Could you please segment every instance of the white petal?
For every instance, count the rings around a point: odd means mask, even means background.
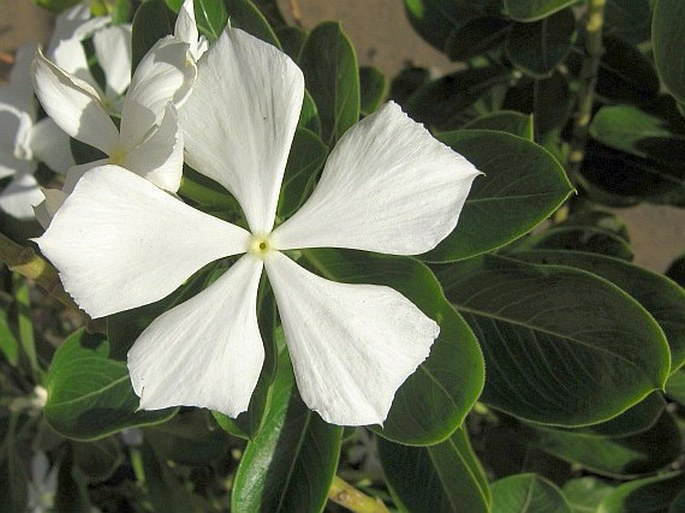
[[[69,73],[86,82],[98,90],[100,89],[89,69],[85,50],[80,39],[66,39],[60,42],[46,55],[56,66]]]
[[[12,90],[12,104],[20,111],[27,113],[33,118],[35,115],[35,103],[31,81],[31,64],[38,45],[34,42],[26,42],[18,50],[16,56],[16,60],[9,77],[9,84],[1,88],[5,91]]]
[[[254,233],[269,233],[273,225],[282,177],[301,108],[304,88],[303,74],[292,60],[274,47],[238,29],[227,29],[198,62],[198,74],[193,93],[179,113],[185,141],[187,162],[195,169],[223,185],[236,196]]]
[[[44,199],[35,178],[32,174],[24,173],[19,173],[15,177],[0,194],[0,208],[15,218],[24,219],[29,219],[34,217],[34,213],[33,206],[38,204]]]
[[[30,135],[29,144],[32,150],[34,158],[43,161],[54,171],[60,173],[65,173],[69,168],[75,164],[71,151],[69,139],[68,135],[58,127],[56,123],[50,118],[45,118],[33,126]]]
[[[389,287],[373,285],[355,285],[332,282],[312,274],[281,253],[275,252],[265,260],[267,273],[275,294],[300,394],[308,407],[318,412],[326,422],[342,425],[365,425],[382,423],[386,417],[397,389],[428,355],[432,344],[439,333],[439,326],[402,295]]]
[[[100,29],[93,35],[93,42],[98,61],[105,74],[107,88],[118,95],[122,95],[131,81],[131,25],[123,24]]]
[[[118,130],[105,110],[101,106],[97,92],[87,83],[65,72],[45,58],[41,53],[37,52],[33,67],[33,75],[35,91],[46,112],[67,134],[85,143],[95,147],[109,154],[118,142],[119,137]]]
[[[331,153],[318,185],[305,205],[273,233],[274,244],[281,249],[316,247],[338,247],[407,255],[423,253],[433,248],[454,229],[473,180],[479,173],[472,164],[443,144],[433,138],[426,129],[406,116],[396,104],[390,103],[350,128]]]
[[[194,209],[131,172],[117,166],[104,166],[94,169],[84,175],[56,214],[45,234],[36,240],[42,251],[58,269],[65,288],[92,317],[98,317],[150,303],[168,295],[204,265],[217,259],[244,252],[249,242],[249,234],[244,230]]]
[[[108,165],[109,163],[108,159],[101,159],[99,160],[73,166],[67,170],[65,181],[62,190],[66,195],[70,194],[74,189],[79,179],[87,172],[97,167]]]
[[[197,29],[194,11],[194,4],[193,0],[185,0],[182,5],[179,11],[175,26],[174,33],[175,37],[188,44],[192,47],[198,40],[199,34]]]
[[[264,349],[258,326],[256,312],[256,298],[262,267],[261,261],[249,255],[243,257],[208,288],[184,303],[168,311],[157,319],[142,333],[128,353],[128,366],[134,390],[140,398],[140,409],[153,410],[179,405],[203,407],[219,411],[233,417],[246,410],[260,373],[264,358]]]
[[[169,35],[155,44],[143,58],[136,69],[124,102],[121,130],[122,134],[122,144],[126,149],[139,144],[152,126],[160,124],[168,103],[172,102],[178,107],[184,102],[190,92],[197,73],[197,67],[188,56],[188,44],[179,41]]]
[[[108,24],[112,19],[108,16],[91,18],[90,6],[81,2],[71,8],[64,11],[56,18],[55,25],[46,54],[51,57],[54,49],[58,46],[60,42],[68,40],[81,40],[89,36],[96,30]]]
[[[122,164],[126,168],[145,178],[159,187],[171,192],[176,192],[181,184],[183,161],[183,139],[175,108],[169,104],[161,124],[153,133],[150,138],[127,154]]]

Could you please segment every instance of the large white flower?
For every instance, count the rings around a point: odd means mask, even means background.
[[[245,253],[232,267],[204,291],[160,316],[143,332],[128,354],[128,368],[142,408],[153,410],[181,404],[205,407],[235,416],[246,410],[262,367],[264,351],[255,312],[258,286],[264,267],[275,294],[300,394],[307,405],[329,422],[350,426],[383,422],[397,389],[427,356],[440,327],[400,293],[386,286],[335,283],[307,271],[283,252],[294,248],[337,247],[406,255],[427,252],[453,230],[477,170],[461,156],[439,142],[392,103],[353,126],[332,150],[314,193],[297,213],[274,229],[279,192],[303,97],[304,83],[301,71],[285,54],[239,30],[229,28],[201,59],[194,92],[181,110],[189,164],[230,190],[244,209],[249,231],[194,209],[125,170],[112,166],[85,174],[37,244],[59,270],[65,287],[86,311],[96,318],[163,299],[204,265],[223,257]]]
[[[49,167],[58,172],[64,172],[74,164],[70,151],[68,137],[48,118],[37,121],[37,106],[30,78],[30,63],[36,48],[36,43],[27,43],[21,47],[17,53],[15,65],[12,70],[9,83],[0,88],[0,178],[14,177],[0,194],[0,208],[16,218],[33,218],[33,206],[42,201],[42,195],[34,175],[40,161],[45,162]]]

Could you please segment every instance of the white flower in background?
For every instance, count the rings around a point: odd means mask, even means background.
[[[109,25],[112,19],[108,16],[91,18],[89,5],[78,4],[57,17],[55,29],[46,53],[47,58],[63,70],[89,84],[95,91],[101,104],[107,112],[118,115],[121,111],[123,95],[130,83],[132,66],[131,57],[131,24]],[[106,86],[102,89],[91,72],[83,41],[91,36],[97,62],[103,71]]]
[[[50,463],[45,453],[41,452],[37,452],[33,457],[31,463],[31,480],[28,484],[28,510],[32,513],[46,513],[53,510],[54,502],[57,489],[59,468],[56,465],[51,467]]]
[[[124,99],[120,127],[113,122],[97,91],[86,82],[60,68],[37,52],[33,67],[33,79],[36,93],[48,115],[70,136],[102,151],[106,158],[73,167],[69,170],[63,191],[46,191],[46,202],[37,210],[44,226],[82,175],[90,169],[105,164],[117,164],[145,178],[167,191],[176,192],[181,182],[183,159],[182,133],[178,123],[176,108],[188,97],[197,72],[195,62],[188,57],[189,45],[170,36],[157,42],[139,63]]]
[[[227,29],[199,62],[194,92],[180,111],[188,163],[232,192],[244,209],[249,231],[194,209],[137,176],[113,165],[84,174],[42,238],[36,239],[42,251],[60,271],[65,288],[91,316],[100,317],[153,302],[167,296],[204,265],[221,258],[245,253],[233,266],[204,291],[160,316],[140,336],[128,354],[128,368],[142,409],[154,410],[176,405],[207,407],[233,417],[246,410],[263,364],[264,350],[255,312],[258,286],[264,267],[274,291],[300,394],[307,405],[329,422],[344,425],[380,424],[386,417],[397,389],[428,355],[440,327],[397,291],[385,286],[336,283],[310,273],[281,251],[330,246],[409,256],[429,251],[453,230],[477,170],[469,162],[439,142],[392,103],[351,127],[331,153],[315,191],[297,213],[274,230],[279,192],[304,93],[303,73],[285,54],[238,29]]]
[[[39,203],[43,198],[34,174],[41,160],[56,172],[64,172],[74,164],[70,149],[68,136],[49,118],[37,121],[37,107],[30,76],[30,64],[36,49],[36,43],[27,43],[19,49],[8,83],[0,88],[0,179],[10,176],[13,178],[0,194],[0,208],[14,217],[26,219],[34,217],[33,206]]]

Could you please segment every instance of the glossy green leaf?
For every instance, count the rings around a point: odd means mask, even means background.
[[[632,481],[618,486],[602,500],[596,513],[666,513],[672,503],[685,486],[685,475],[681,472],[672,472],[652,477]]]
[[[656,471],[677,459],[680,453],[681,438],[677,425],[669,414],[664,411],[655,425],[647,431],[625,437],[607,437],[536,427],[538,435],[538,447],[554,456],[583,467],[595,473],[611,476],[632,476]]]
[[[285,170],[278,206],[278,215],[284,218],[291,216],[302,205],[313,189],[328,154],[328,148],[316,134],[305,128],[297,128]]]
[[[72,442],[72,446],[74,463],[80,470],[87,480],[93,482],[99,482],[104,481],[110,478],[117,468],[123,461],[123,454],[118,441],[113,437],[108,437],[100,440],[89,442]]]
[[[455,230],[434,249],[423,256],[427,261],[440,262],[460,260],[489,251],[505,245],[527,233],[556,210],[571,193],[572,188],[560,164],[546,150],[530,141],[506,133],[484,130],[464,130],[441,134],[438,138],[469,160],[486,175],[476,178]]]
[[[571,5],[575,4],[578,0],[504,0],[504,5],[506,13],[515,20],[525,22],[532,22],[549,16]]]
[[[162,0],[152,0],[142,4],[137,10],[133,20],[132,37],[132,69],[135,70],[138,64],[154,44],[160,39],[174,32],[176,16]]]
[[[0,351],[11,366],[15,367],[18,365],[19,353],[19,345],[11,330],[7,321],[7,315],[4,310],[0,310]]]
[[[508,83],[510,71],[496,66],[469,69],[458,71],[422,85],[409,97],[404,106],[408,114],[417,121],[429,124],[440,130],[452,130],[463,124],[463,111],[474,104],[477,100],[497,86]]]
[[[305,84],[316,104],[321,122],[323,141],[330,146],[350,127],[358,120],[360,108],[359,72],[354,48],[338,23],[324,22],[311,31],[302,50],[299,64],[303,70],[305,78]]]
[[[461,424],[482,390],[484,375],[482,355],[477,341],[464,321],[447,302],[438,282],[427,267],[415,260],[403,257],[394,257],[351,251],[328,249],[319,249],[302,252],[314,270],[326,278],[341,282],[387,285],[400,292],[440,325],[440,335],[433,345],[429,356],[398,390],[383,428],[373,428],[377,433],[390,440],[409,445],[430,445],[444,440]]]
[[[342,428],[325,423],[320,417],[305,406],[297,392],[289,360],[285,352],[280,357],[271,407],[262,430],[247,446],[236,474],[232,496],[232,509],[235,513],[262,511],[277,513],[296,512],[308,513],[321,511],[326,501],[329,488],[336,471],[341,444]]]
[[[426,41],[440,51],[446,51],[447,42],[453,32],[463,26],[473,15],[471,8],[457,0],[404,0],[405,10],[412,26]]]
[[[602,499],[612,491],[614,487],[595,477],[589,476],[569,480],[565,483],[562,490],[570,506],[573,513],[594,513]]]
[[[63,436],[77,440],[92,440],[104,437],[125,428],[153,424],[166,421],[176,413],[176,408],[157,411],[137,411],[139,401],[131,386],[126,365],[122,362],[108,359],[109,344],[100,337],[86,336],[82,330],[69,337],[55,353],[47,378],[48,401],[44,409],[45,418],[49,425]]]
[[[320,137],[322,132],[321,120],[318,112],[318,108],[310,93],[305,88],[305,93],[302,108],[298,122],[298,127],[307,129],[313,132]]]
[[[206,36],[211,41],[216,40],[221,34],[227,23],[228,17],[223,0],[194,0],[194,8],[197,26],[200,32]]]
[[[526,74],[536,78],[543,78],[550,77],[558,65],[566,56],[575,40],[576,26],[576,19],[572,10],[566,9],[532,23],[518,23],[514,24],[506,39],[505,49],[508,57],[516,67]]]
[[[664,276],[614,258],[597,254],[583,253],[575,251],[537,250],[531,252],[515,253],[513,257],[540,264],[565,265],[586,270],[610,281],[632,296],[650,313],[663,329],[670,347],[672,371],[680,368],[685,362],[685,290]]]
[[[492,513],[572,513],[569,505],[558,487],[543,477],[535,474],[519,474],[500,479],[491,485],[493,500]]]
[[[464,125],[464,129],[496,130],[506,132],[531,141],[534,141],[534,133],[533,116],[520,113],[516,111],[497,111],[492,113],[483,115]]]
[[[657,0],[655,4],[652,25],[652,41],[654,52],[654,57],[658,73],[662,81],[672,95],[676,98],[679,103],[685,103],[685,26],[682,22],[685,17],[685,3],[679,0]]]
[[[362,66],[359,71],[360,81],[360,111],[363,115],[367,115],[373,112],[379,108],[385,96],[387,87],[385,76],[379,68],[372,66]]]
[[[685,406],[685,369],[680,369],[672,374],[669,378],[666,384],[666,392],[670,397],[681,405]]]
[[[379,452],[385,476],[394,496],[398,498],[404,509],[413,513],[490,513],[491,495],[485,473],[470,444],[464,428],[459,428],[449,438],[439,444],[426,447],[412,447],[400,445],[384,440],[379,440]]]
[[[472,327],[484,350],[488,377],[481,400],[518,417],[540,423],[573,427],[597,423],[612,418],[636,404],[653,390],[663,387],[670,367],[670,356],[663,332],[642,306],[616,286],[587,272],[560,266],[533,265],[495,256],[486,256],[450,266],[438,275],[447,296]]]
[[[516,249],[563,250],[568,250],[609,256],[630,262],[634,255],[629,243],[621,237],[602,228],[561,225],[550,228],[539,234],[530,236],[518,245]]]
[[[500,17],[490,16],[482,16],[468,21],[461,27],[452,31],[446,42],[446,53],[450,59],[456,61],[466,60],[492,50],[499,46],[506,37],[511,25],[509,21]]]
[[[285,26],[283,27],[279,27],[275,32],[278,39],[281,43],[283,51],[288,55],[296,62],[299,61],[299,56],[307,38],[307,34],[303,29],[296,27]]]
[[[262,14],[250,0],[223,0],[227,11],[231,26],[242,29],[256,37],[273,45],[281,50],[281,45],[272,28]]]

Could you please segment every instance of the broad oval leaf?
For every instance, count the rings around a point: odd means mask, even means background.
[[[342,428],[325,423],[318,415],[306,407],[297,393],[290,364],[285,351],[280,356],[272,402],[263,429],[247,446],[236,474],[232,497],[232,511],[250,513],[260,511],[278,513],[300,512],[305,513],[321,511],[326,501],[329,488],[336,471],[341,444]]]
[[[360,109],[360,97],[359,74],[356,55],[353,47],[339,24],[334,22],[326,22],[317,26],[309,35],[302,50],[299,63],[304,73],[306,87],[316,103],[321,123],[323,141],[330,147],[350,127],[358,121]]]
[[[679,103],[685,103],[685,26],[682,22],[685,17],[685,4],[680,0],[657,0],[654,9],[652,25],[652,40],[657,70],[662,81]]]
[[[460,28],[452,31],[446,42],[446,53],[450,59],[455,61],[466,60],[486,52],[492,50],[498,46],[503,42],[509,31],[511,25],[509,21],[500,17],[488,16],[484,16],[469,20]]]
[[[464,428],[457,429],[448,439],[438,444],[426,447],[411,447],[400,445],[381,439],[379,443],[380,458],[388,485],[407,511],[414,513],[489,513],[492,498],[484,470],[472,449]]]
[[[462,27],[473,15],[472,8],[454,0],[404,0],[405,10],[412,26],[427,42],[440,51],[446,52],[447,42],[453,32]]]
[[[607,495],[613,490],[613,486],[598,478],[589,476],[569,480],[563,486],[562,491],[570,506],[573,513],[595,513],[599,503]]]
[[[654,318],[663,330],[669,345],[671,354],[671,372],[680,368],[685,362],[685,290],[664,276],[615,258],[597,254],[558,250],[535,250],[530,252],[518,252],[511,255],[516,258],[540,264],[565,265],[586,270],[610,281],[635,298]]]
[[[484,374],[482,355],[478,343],[469,327],[446,300],[439,284],[429,269],[418,261],[404,257],[393,257],[346,250],[317,249],[302,251],[311,267],[327,278],[342,282],[387,285],[401,293],[440,325],[440,335],[433,345],[429,356],[398,390],[387,418],[382,429],[374,427],[374,431],[387,439],[407,445],[430,445],[444,440],[461,424],[479,396],[483,386]]]
[[[680,369],[672,374],[669,378],[666,384],[666,392],[669,397],[681,405],[685,407],[685,369]]]
[[[583,467],[593,472],[614,477],[619,476],[623,478],[657,471],[677,459],[680,453],[681,439],[678,427],[673,419],[667,412],[663,412],[656,424],[644,432],[625,437],[606,437],[537,427],[538,440],[537,447],[559,458]]]
[[[385,76],[381,70],[374,66],[362,66],[359,71],[360,81],[360,110],[363,115],[367,115],[373,112],[379,108],[386,93],[387,87],[387,82]]]
[[[506,39],[505,49],[508,57],[516,67],[526,74],[535,78],[543,78],[550,77],[559,63],[565,58],[575,40],[576,28],[576,20],[572,9],[565,9],[533,23],[518,23],[514,24]]]
[[[425,254],[420,258],[433,262],[444,262],[465,259],[503,246],[528,232],[554,212],[572,192],[572,187],[561,166],[545,149],[528,140],[510,134],[486,130],[463,130],[439,135],[439,139],[464,156],[486,175],[475,179],[456,228],[433,250]]]
[[[596,513],[621,513],[670,512],[669,507],[676,499],[685,486],[685,475],[681,472],[672,472],[632,481],[618,486],[602,500]]]
[[[464,125],[463,129],[472,129],[493,130],[506,132],[534,142],[534,125],[533,116],[514,111],[502,110],[483,115]]]
[[[139,401],[131,386],[126,366],[124,362],[108,359],[109,344],[100,337],[90,337],[85,335],[83,331],[78,331],[69,337],[56,352],[48,373],[46,385],[48,397],[44,410],[45,418],[50,426],[65,437],[77,440],[95,440],[129,427],[149,425],[166,421],[176,413],[179,408],[173,408],[157,411],[138,411]]]
[[[242,29],[252,35],[281,49],[281,45],[273,30],[266,19],[256,6],[249,0],[223,0],[231,26]]]
[[[447,296],[472,327],[483,347],[488,375],[482,400],[515,416],[538,423],[575,427],[606,421],[635,405],[653,390],[661,388],[667,377],[670,366],[670,355],[663,332],[642,306],[616,286],[587,272],[560,266],[533,265],[495,256],[487,256],[450,266],[438,275]]]
[[[551,15],[577,2],[577,0],[504,0],[504,5],[506,13],[515,20],[525,22],[532,22]]]
[[[196,18],[196,23],[199,30],[211,41],[218,39],[227,23],[228,17],[222,0],[194,0],[194,10]]]
[[[560,489],[550,481],[536,474],[519,474],[500,479],[491,485],[493,500],[492,513],[572,513],[568,504]]]

